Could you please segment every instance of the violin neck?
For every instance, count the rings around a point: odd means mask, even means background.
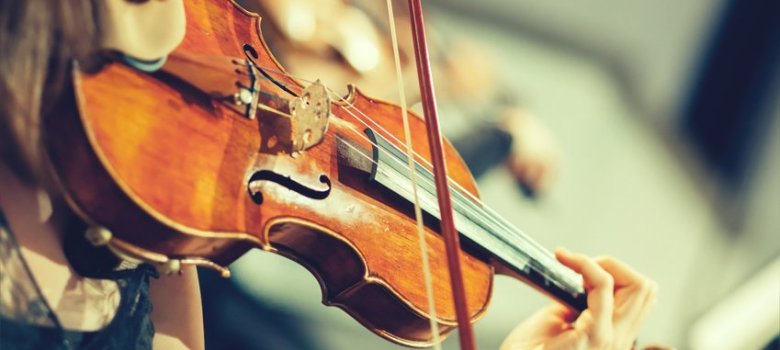
[[[551,253],[509,222],[481,203],[477,199],[458,187],[456,183],[452,182],[450,188],[456,227],[462,238],[486,253],[497,262],[499,272],[517,277],[552,296],[575,309],[581,310],[585,309],[585,295],[581,277],[571,270],[559,263]],[[411,203],[414,201],[414,187],[416,182],[417,196],[421,209],[427,214],[438,220],[440,217],[433,175],[427,168],[415,161],[415,173],[416,181],[412,181],[408,167],[407,155],[381,136],[370,129],[366,129],[366,133],[373,143],[373,159],[367,159],[361,154],[352,154],[360,151],[353,145],[339,145],[340,158],[347,160],[349,165],[370,174],[370,180],[393,192]],[[343,144],[349,141],[340,140]]]

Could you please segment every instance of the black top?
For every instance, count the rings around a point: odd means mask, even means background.
[[[476,127],[466,134],[456,138],[452,139],[452,143],[459,153],[475,178],[479,178],[490,169],[503,162],[509,157],[513,140],[512,136],[508,133],[495,125],[489,124]]]
[[[117,281],[121,300],[113,320],[101,330],[94,332],[81,332],[65,330],[44,298],[21,254],[18,245],[0,212],[0,346],[3,350],[24,349],[151,349],[154,329],[150,316],[152,307],[149,298],[149,277],[158,277],[157,271],[150,265],[143,264],[133,269],[117,270],[108,272],[105,277]]]

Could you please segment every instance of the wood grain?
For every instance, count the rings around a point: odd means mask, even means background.
[[[97,74],[75,73],[73,95],[59,106],[64,113],[45,119],[50,159],[73,206],[89,220],[112,230],[117,240],[171,258],[205,258],[225,266],[253,247],[282,254],[306,266],[321,283],[324,303],[342,308],[376,334],[408,346],[430,346],[429,316],[416,225],[408,204],[368,182],[364,174],[353,173],[340,164],[337,155],[337,138],[344,138],[368,150],[371,146],[361,132],[367,125],[390,140],[403,138],[400,107],[367,97],[354,88],[344,101],[333,101],[331,123],[322,143],[299,155],[261,153],[263,118],[248,119],[186,84],[163,74],[145,74],[118,63],[107,63]],[[176,52],[220,55],[243,58],[243,45],[250,44],[260,53],[257,62],[293,91],[302,91],[303,84],[279,72],[284,72],[261,39],[259,17],[248,14],[229,1],[187,0],[187,36]],[[434,223],[425,228],[440,332],[446,335],[456,324],[443,241]],[[461,252],[468,304],[472,322],[484,313],[492,290],[493,267],[470,249]],[[256,170],[270,170],[311,186],[318,186],[321,174],[332,180],[332,190],[326,199],[310,199],[275,183],[262,184],[263,204],[254,203],[247,192],[247,179]],[[445,147],[449,176],[476,197],[476,186],[466,166],[448,142]],[[414,150],[424,158],[430,159],[423,121],[417,117],[411,120]],[[264,79],[261,84],[263,91],[286,98],[292,97]]]

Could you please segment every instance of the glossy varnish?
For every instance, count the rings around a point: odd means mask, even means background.
[[[321,144],[294,156],[273,150],[271,137],[263,137],[263,113],[251,120],[177,79],[161,73],[145,74],[122,64],[108,62],[97,72],[74,71],[72,97],[61,103],[62,113],[46,119],[47,145],[53,166],[73,206],[88,220],[113,231],[115,245],[146,260],[191,259],[227,265],[253,247],[285,255],[307,267],[321,283],[324,303],[341,307],[374,332],[404,345],[419,346],[430,345],[429,315],[416,225],[407,203],[370,183],[364,175],[342,165],[337,152],[340,137],[368,151],[372,148],[362,131],[369,126],[403,150],[403,127],[400,107],[368,97],[353,87],[343,101],[333,101],[329,128]],[[257,63],[295,93],[302,91],[304,84],[277,72],[284,72],[261,40],[260,18],[227,1],[187,0],[187,35],[176,54],[196,53],[244,58],[245,45],[251,45],[259,54]],[[443,240],[432,224],[425,230],[440,333],[447,334],[456,323]],[[493,269],[486,258],[468,250],[461,252],[469,316],[473,322],[485,311],[491,292]],[[262,204],[255,203],[249,194],[247,179],[257,170],[272,170],[310,188],[323,188],[322,175],[331,180],[331,190],[325,199],[311,198],[269,181],[254,189],[262,192]],[[449,177],[476,197],[476,186],[467,168],[449,143],[445,143]],[[424,122],[416,117],[410,119],[414,150],[424,158],[429,158]],[[261,81],[263,91],[286,98],[292,97],[265,79]]]

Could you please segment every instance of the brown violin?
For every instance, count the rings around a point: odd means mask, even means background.
[[[345,97],[335,95],[320,82],[301,81],[288,75],[271,54],[260,32],[260,18],[230,1],[187,0],[187,36],[177,49],[155,68],[112,52],[99,69],[87,71],[74,67],[70,96],[61,103],[63,113],[44,120],[51,163],[70,205],[92,226],[87,236],[96,244],[105,245],[122,257],[155,263],[173,272],[183,264],[207,266],[229,277],[228,265],[250,249],[257,248],[289,257],[309,269],[321,284],[324,304],[340,307],[376,334],[406,346],[428,346],[435,340],[431,323],[442,337],[458,327],[444,241],[439,231],[441,218],[424,120],[413,115],[408,120],[413,152],[406,151],[401,107],[366,96],[352,86]],[[581,277],[557,262],[550,253],[479,201],[477,187],[466,166],[448,142],[443,143],[454,222],[461,239],[460,258],[469,323],[478,320],[490,300],[494,272],[515,276],[577,310],[587,307]],[[415,202],[423,212],[422,246],[415,216]],[[426,276],[433,299],[429,301]]]

